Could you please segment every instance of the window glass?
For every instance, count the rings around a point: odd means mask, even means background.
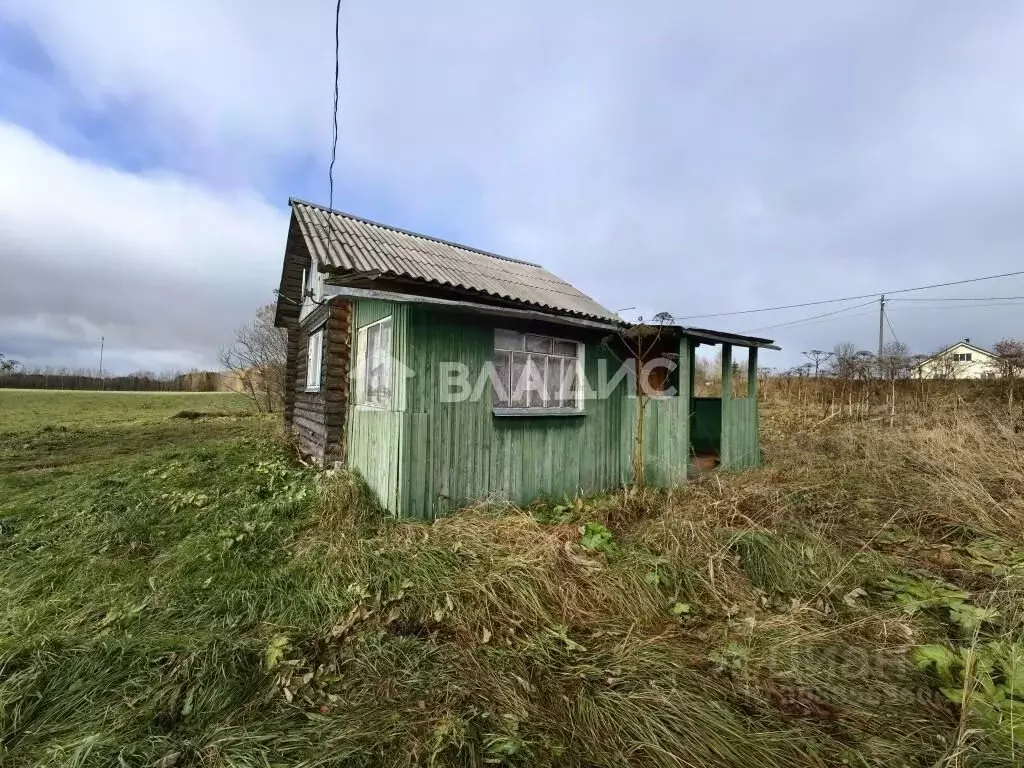
[[[321,367],[323,339],[323,331],[319,330],[308,337],[307,348],[306,387],[307,391],[314,391],[319,390],[321,377]]]
[[[545,398],[546,392],[545,383],[546,377],[545,373],[546,361],[543,356],[527,355],[525,382],[525,387],[527,394],[526,406],[536,408],[544,407],[546,403]]]
[[[510,402],[511,407],[524,408],[528,406],[528,376],[527,367],[529,356],[523,353],[512,353],[512,376],[511,376],[512,388]]]
[[[358,342],[359,350],[358,369],[359,380],[357,388],[358,403],[384,408],[390,406],[392,371],[391,340],[391,319],[389,318],[360,329]]]
[[[561,407],[576,407],[578,400],[578,366],[575,360],[566,359],[562,361],[562,370],[560,382],[559,398]]]
[[[547,354],[551,352],[552,338],[532,335],[526,335],[526,351]]]
[[[524,334],[512,331],[499,329],[495,331],[495,350],[505,350],[522,351],[524,348]]]
[[[574,358],[577,356],[577,349],[578,345],[576,343],[558,340],[553,340],[553,345],[552,354],[560,356]]]
[[[494,407],[510,407],[511,383],[511,362],[509,353],[500,350],[496,350],[493,358],[494,374],[492,403]]]
[[[580,345],[576,342],[533,334],[525,334],[499,329],[495,331],[495,347],[492,360],[494,366],[492,402],[495,407],[528,408],[580,408],[579,394],[580,366]]]

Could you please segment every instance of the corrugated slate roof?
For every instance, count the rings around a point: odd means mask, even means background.
[[[380,271],[383,276],[407,278],[502,299],[555,312],[602,319],[618,319],[616,315],[566,282],[538,265],[399,229],[291,198],[290,203],[295,219],[312,256],[322,266],[347,271]],[[326,245],[330,226],[330,249]]]

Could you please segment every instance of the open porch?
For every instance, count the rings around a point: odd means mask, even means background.
[[[677,365],[672,374],[658,381],[655,387],[660,392],[646,400],[642,422],[636,421],[635,405],[631,416],[637,424],[631,432],[635,441],[638,427],[642,432],[646,483],[669,486],[708,469],[739,470],[760,465],[759,412],[757,385],[758,355],[761,348],[778,349],[771,340],[679,326],[651,327],[650,334],[657,334],[655,343],[648,345],[643,357],[650,359],[661,357],[676,361]],[[708,383],[696,380],[697,350],[700,345],[721,346],[720,392],[716,395],[696,394]],[[747,366],[735,365],[741,353]]]

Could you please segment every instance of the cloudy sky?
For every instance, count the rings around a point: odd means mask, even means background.
[[[341,139],[336,208],[541,263],[629,317],[663,311],[685,317],[868,293],[1024,269],[1024,5],[1018,2],[807,0],[692,2],[342,0]],[[106,338],[108,367],[119,372],[212,366],[216,351],[271,293],[279,276],[290,195],[326,203],[333,79],[333,0],[0,0],[0,352],[36,365],[96,366],[100,335]],[[951,302],[947,297],[1024,295],[1024,277],[907,295],[944,301],[893,301],[891,328],[916,351],[928,352],[965,335],[981,345],[1024,333],[1024,304]],[[800,361],[800,351],[848,340],[870,349],[877,341],[877,312],[860,301],[780,312],[694,319],[689,323],[775,337],[786,349],[764,362],[785,367]],[[844,308],[841,314],[793,325],[797,320]]]

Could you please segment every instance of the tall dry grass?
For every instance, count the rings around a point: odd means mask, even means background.
[[[1024,574],[1022,438],[1003,398],[963,398],[956,408],[891,408],[876,400],[864,411],[824,413],[820,402],[769,396],[763,406],[765,467],[743,473],[714,475],[674,489],[620,492],[522,508],[484,503],[428,525],[388,520],[359,481],[345,474],[318,475],[291,467],[280,453],[256,441],[229,441],[137,458],[131,465],[68,471],[46,491],[29,478],[12,495],[15,513],[0,520],[0,590],[6,607],[0,625],[0,754],[4,765],[321,766],[751,766],[1008,766],[1021,764],[1020,689],[1004,663],[1024,647],[1021,584]],[[925,650],[948,668],[922,662]]]

